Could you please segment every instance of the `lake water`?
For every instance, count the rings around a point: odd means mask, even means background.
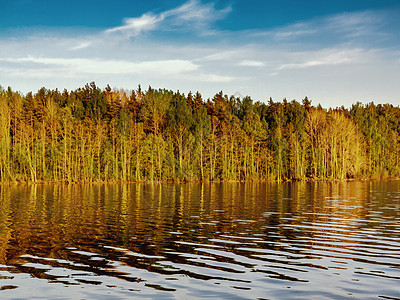
[[[0,186],[0,298],[77,299],[120,299],[135,298],[158,299],[329,299],[364,298],[400,299],[400,181],[357,181],[349,182],[163,184],[71,185],[32,185]]]

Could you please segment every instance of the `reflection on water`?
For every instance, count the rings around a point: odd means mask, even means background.
[[[364,182],[171,184],[72,185],[36,185],[0,186],[0,298],[130,298],[222,298],[226,299],[257,298],[380,298],[393,299],[400,298],[400,181]]]

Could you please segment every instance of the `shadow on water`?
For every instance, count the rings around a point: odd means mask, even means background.
[[[83,185],[34,185],[0,186],[0,298],[23,298],[35,296],[42,298],[182,298],[318,298],[400,298],[400,181],[357,181],[351,182],[161,184]]]

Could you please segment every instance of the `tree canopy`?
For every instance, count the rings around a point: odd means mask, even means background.
[[[351,178],[380,178],[399,177],[400,138],[400,108],[389,104],[381,105],[355,103],[349,110],[343,107],[326,109],[313,106],[309,99],[276,102],[271,99],[266,103],[254,100],[247,96],[242,99],[219,92],[211,99],[204,100],[199,92],[187,95],[163,89],[156,90],[149,87],[146,92],[139,88],[131,91],[113,90],[108,86],[102,90],[94,82],[74,91],[63,91],[43,89],[23,95],[10,89],[0,88],[0,182],[27,181],[31,182],[54,181],[72,182],[147,181],[173,181],[270,180],[346,179]]]

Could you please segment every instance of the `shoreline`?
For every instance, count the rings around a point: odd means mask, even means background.
[[[303,180],[288,179],[284,180],[276,180],[272,179],[258,180],[214,180],[216,181],[208,180],[179,180],[171,181],[173,180],[153,181],[123,181],[119,180],[111,181],[46,181],[38,181],[34,182],[30,181],[18,181],[0,182],[0,186],[11,185],[19,186],[26,185],[92,185],[102,185],[137,184],[191,184],[232,183],[263,183],[272,182],[279,183],[312,182],[342,182],[365,181],[395,181],[400,180],[400,177],[390,177],[378,178],[374,177],[364,178],[357,178],[335,179],[312,179],[308,178]]]

